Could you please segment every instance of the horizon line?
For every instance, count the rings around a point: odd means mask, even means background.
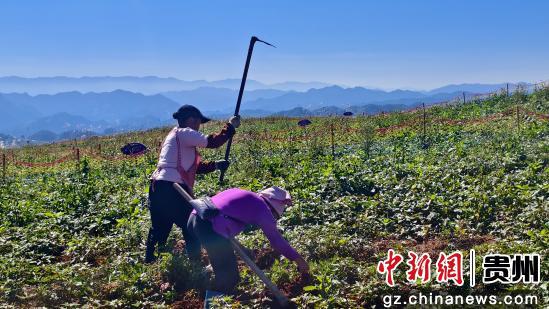
[[[478,85],[516,84],[514,85],[525,84],[534,85],[549,82],[549,79],[535,81],[527,81],[475,82],[450,83],[437,86],[433,88],[401,87],[385,87],[369,85],[347,85],[343,83],[336,83],[324,81],[309,81],[289,80],[270,83],[265,82],[255,79],[251,79],[247,81],[254,81],[262,84],[266,86],[274,86],[286,83],[300,83],[304,84],[311,83],[316,83],[327,84],[322,88],[333,86],[338,86],[345,89],[356,88],[364,88],[372,90],[395,91],[395,90],[422,91],[428,92],[440,88],[450,86]],[[172,76],[146,75],[82,75],[78,76],[64,75],[38,76],[10,75],[3,76],[0,76],[0,79],[7,78],[36,79],[63,78],[75,79],[98,78],[138,78],[143,79],[147,78],[170,79],[185,82],[206,82],[210,83],[215,82],[231,80],[240,80],[240,78],[234,77],[229,77],[222,79],[184,79]],[[211,87],[222,89],[222,87]],[[205,87],[197,87],[201,89]]]

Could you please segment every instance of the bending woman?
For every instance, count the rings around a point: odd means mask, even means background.
[[[224,294],[231,294],[239,281],[239,276],[236,257],[230,242],[229,238],[238,235],[249,223],[258,226],[263,232],[274,249],[297,264],[299,272],[306,273],[310,270],[307,262],[293,249],[278,231],[276,222],[282,215],[287,205],[291,205],[291,197],[286,191],[277,187],[272,187],[257,193],[239,189],[230,189],[219,193],[211,198],[213,204],[221,213],[209,220],[202,220],[194,210],[189,218],[188,225],[188,230],[197,237],[206,250],[215,275],[215,279],[213,289]]]

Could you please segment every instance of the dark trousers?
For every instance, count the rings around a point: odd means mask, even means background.
[[[236,286],[240,279],[237,264],[237,260],[232,245],[228,239],[218,234],[213,230],[211,222],[200,218],[199,216],[192,214],[188,221],[188,230],[198,238],[200,243],[204,246],[206,250],[215,275],[215,280],[212,289],[227,294],[232,294]]]
[[[174,223],[181,228],[184,235],[186,252],[190,259],[198,261],[200,257],[200,244],[195,236],[188,231],[187,226],[187,221],[192,210],[192,206],[173,188],[173,182],[159,180],[152,183],[149,188],[149,196],[148,201],[151,220],[151,227],[147,238],[146,261],[149,262],[155,259],[154,253],[156,245],[164,246]],[[189,192],[186,185],[181,186]]]

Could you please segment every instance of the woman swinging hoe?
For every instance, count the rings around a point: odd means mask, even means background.
[[[210,162],[202,161],[196,147],[217,148],[221,146],[233,135],[240,124],[240,116],[233,116],[218,134],[205,135],[199,132],[200,124],[210,121],[197,108],[191,105],[183,105],[172,117],[178,121],[178,125],[169,132],[162,145],[157,168],[152,174],[148,201],[152,224],[148,235],[145,262],[150,263],[156,259],[155,252],[156,243],[161,247],[165,244],[174,223],[182,229],[186,245],[187,256],[192,259],[197,259],[200,254],[200,244],[187,230],[187,222],[193,207],[172,187],[175,182],[179,184],[192,196],[196,174],[203,174],[219,170],[226,170],[230,163],[225,160]]]

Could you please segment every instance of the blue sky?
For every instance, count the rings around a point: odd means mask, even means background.
[[[357,85],[389,89],[394,88],[428,89],[451,83],[476,82],[537,81],[549,79],[549,1],[442,0],[436,1],[197,1],[158,1],[100,0],[86,1],[52,0],[48,1],[4,0],[0,2],[0,75],[43,76],[153,75],[190,80],[236,78],[241,77],[249,36],[255,35],[276,45],[277,49],[259,46],[255,50],[249,77],[269,83],[291,80],[304,81],[320,81],[352,86]]]

